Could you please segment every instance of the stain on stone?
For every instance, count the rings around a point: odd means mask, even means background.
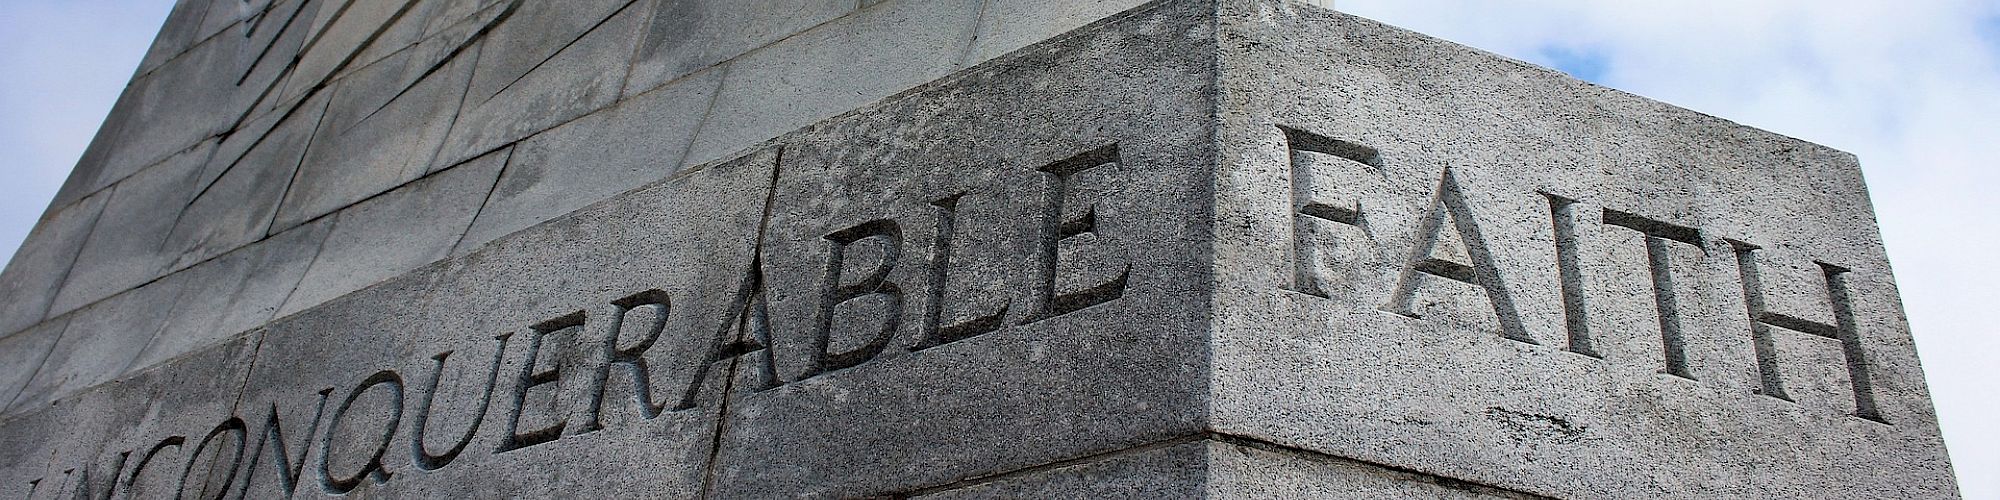
[[[1540,441],[1559,443],[1579,442],[1587,431],[1586,427],[1572,422],[1565,418],[1518,411],[1499,407],[1488,407],[1484,413],[1485,417],[1499,425],[1517,442]]]

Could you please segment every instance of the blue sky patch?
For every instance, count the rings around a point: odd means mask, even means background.
[[[2000,15],[1993,15],[1982,19],[1978,24],[1976,28],[1977,32],[1980,37],[1987,45],[1987,49],[1996,52],[2000,52]]]
[[[1611,62],[1610,56],[1600,49],[1553,45],[1548,45],[1538,50],[1538,54],[1545,64],[1578,78],[1595,83],[1602,84]]]

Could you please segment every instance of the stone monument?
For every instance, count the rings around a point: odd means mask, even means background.
[[[0,496],[32,498],[533,497],[786,498],[1954,498],[1958,494],[1854,156],[1571,79],[1559,73],[1313,6],[1268,0],[181,0],[89,150],[0,281]]]

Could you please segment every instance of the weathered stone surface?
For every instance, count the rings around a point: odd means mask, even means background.
[[[33,327],[6,338],[0,338],[0,407],[9,404],[29,382],[53,348],[67,324],[67,317],[40,323]]]
[[[1173,498],[1218,498],[1207,493],[1210,446],[1204,441],[1177,440],[1166,446],[1147,446],[1003,475],[998,477],[977,479],[966,484],[956,484],[935,490],[920,491],[906,498],[932,500],[948,500],[1052,498],[1137,499]]]
[[[13,466],[0,461],[0,469],[19,481],[9,481],[0,491],[24,498],[96,498],[111,497],[150,498],[173,496],[177,491],[215,496],[225,481],[210,478],[210,472],[231,470],[255,460],[256,443],[244,443],[244,435],[261,436],[261,426],[224,417],[235,403],[257,338],[238,339],[124,380],[99,386],[50,406],[8,416],[0,425],[7,429],[5,440],[53,451],[50,456]],[[212,397],[187,397],[183,394],[204,394]]]
[[[0,388],[17,394],[0,420],[0,494],[123,496],[592,497],[747,498],[1074,497],[1361,498],[1954,497],[1951,480],[1853,156],[1574,81],[1559,74],[1320,9],[1274,0],[1162,0],[1116,15],[1114,3],[864,1],[844,16],[808,8],[779,23],[745,2],[702,12],[750,18],[743,34],[661,32],[669,2],[457,2],[296,8],[312,68],[326,78],[259,97],[196,172],[196,194],[163,245],[177,271],[42,322],[42,304],[1,347]],[[7,275],[62,277],[51,249],[74,250],[100,211],[128,219],[162,168],[119,178],[51,215],[35,264]],[[626,64],[636,60],[665,83],[626,85]],[[457,76],[465,103],[425,108],[460,91],[426,81]],[[1108,14],[1106,21],[1018,50],[1011,48]],[[442,159],[418,158],[446,120]],[[996,55],[1000,59],[924,84],[956,66]]]
[[[274,230],[286,229],[407,183],[431,171],[431,163],[454,120],[477,52],[444,60],[447,51],[457,46],[441,43],[429,50],[407,50],[358,70],[340,81],[330,96],[329,104],[272,225]]]
[[[178,256],[176,268],[184,268],[264,238],[268,233],[279,204],[289,187],[325,107],[326,98],[317,97],[300,102],[290,111],[271,113],[246,125],[244,132],[232,136],[220,144],[205,170],[202,186],[177,220],[177,224],[167,240],[163,251]]]
[[[823,124],[787,141],[763,247],[777,378],[787,385],[733,400],[716,465],[717,497],[852,497],[909,489],[1130,446],[1197,431],[1203,410],[1203,309],[1204,253],[1208,165],[1209,53],[1198,3],[1149,11],[1126,29],[1097,32],[939,83],[933,90]]]
[[[92,304],[69,315],[60,337],[35,374],[8,406],[8,412],[15,412],[45,406],[60,397],[118,378],[153,338],[172,309],[183,283],[163,280],[151,283]]]
[[[855,108],[953,72],[970,40],[977,20],[979,0],[887,1],[806,31],[732,61],[713,108],[686,158],[689,165],[716,160],[744,147]]]
[[[142,59],[136,73],[143,74],[155,69],[170,59],[181,54],[201,38],[201,30],[213,0],[177,1],[147,52]]]
[[[738,280],[753,261],[756,223],[763,213],[775,152],[733,163],[711,167],[500,240],[479,253],[423,269],[276,322],[269,329],[244,406],[260,413],[275,404],[284,422],[311,422],[319,398],[312,389],[326,383],[340,388],[328,397],[326,422],[336,447],[308,450],[315,465],[331,453],[333,483],[304,485],[394,496],[596,496],[641,490],[680,498],[700,494],[729,372],[692,373],[714,328],[729,323],[731,294],[713,292],[713,283]],[[651,383],[634,386],[630,364],[609,364],[602,350],[606,338],[650,361],[642,377]],[[382,463],[390,483],[343,481],[366,468],[383,432],[394,432]],[[425,448],[432,458],[415,459],[413,444],[420,414],[425,414]],[[252,483],[253,496],[280,495],[283,485],[267,481]],[[355,388],[377,380],[344,414],[338,412]],[[555,373],[547,382],[521,386],[529,371]],[[701,389],[687,408],[678,408],[690,383]],[[524,470],[576,469],[575,474],[523,475]],[[446,453],[464,436],[471,437],[461,454]],[[393,368],[401,382],[370,375]],[[441,363],[449,374],[429,389]],[[293,366],[325,366],[325,371],[302,372]],[[497,285],[466,293],[471,282]],[[400,385],[404,404],[389,397]],[[583,320],[580,327],[550,318]],[[428,407],[417,398],[435,397]]]
[[[203,37],[189,49],[152,70],[136,76],[121,95],[107,119],[50,206],[59,208],[148,166],[193,147],[203,140],[232,131],[285,71],[303,38],[301,30],[275,25],[234,36]],[[298,2],[286,2],[285,13],[307,9]]]
[[[319,252],[334,222],[329,218],[292,229],[202,263],[184,272],[168,276],[163,281],[185,281],[172,310],[158,333],[133,362],[128,371],[146,369],[162,362],[237,336],[269,321],[292,294]]]
[[[653,0],[656,4],[643,30],[626,88],[628,94],[640,93],[705,69],[849,13],[856,8],[856,0]]]
[[[1207,442],[1207,493],[1210,498],[1383,498],[1540,500],[1546,497],[1402,470],[1294,449],[1232,439]]]
[[[75,266],[68,275],[52,306],[52,314],[59,314],[153,280],[168,271],[178,256],[160,250],[196,190],[200,175],[214,149],[214,142],[204,142],[125,179],[109,191],[110,196],[88,239],[78,251]]]
[[[619,99],[641,22],[646,19],[648,3],[634,0],[591,0],[571,2],[527,2],[491,33],[482,46],[480,59],[467,87],[458,120],[446,140],[439,162],[446,165],[476,156],[609,105]]]
[[[496,238],[552,218],[641,185],[675,174],[721,80],[721,71],[705,71],[625,101],[619,106],[575,120],[519,143],[472,228],[459,243],[456,253],[467,253]]]
[[[446,257],[478,212],[508,156],[508,151],[500,151],[440,172],[339,212],[319,252],[278,314],[287,315]]]
[[[1551,496],[1949,498],[1956,494],[1928,400],[1855,162],[1850,155],[1584,83],[1547,70],[1327,11],[1260,2],[1227,2],[1222,27],[1223,151],[1217,207],[1213,428],[1319,452]],[[1811,309],[1811,318],[1772,316],[1756,295],[1785,294],[1783,310]],[[1752,245],[1803,252],[1794,265],[1759,264],[1768,252]],[[1756,281],[1759,268],[1792,277]]]
[[[304,96],[316,91],[343,69],[371,62],[358,59],[362,52],[379,41],[381,34],[413,7],[419,0],[352,0],[341,3],[337,8],[321,8],[316,10],[297,60],[293,65],[279,96],[286,98]]]
[[[1057,36],[1096,21],[1143,4],[1144,0],[988,0],[983,4],[977,34],[965,54],[963,64],[976,64],[1043,40]]]
[[[83,199],[79,202],[44,215],[0,274],[0,337],[11,335],[37,323],[44,318],[72,267],[77,254],[88,237],[109,198],[109,193],[100,193]]]

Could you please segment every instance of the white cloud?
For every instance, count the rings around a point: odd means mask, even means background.
[[[1861,159],[1966,498],[2000,498],[2000,429],[1993,415],[2000,414],[2000,383],[1992,365],[2000,356],[2000,334],[1982,314],[2000,302],[2000,269],[1991,258],[2000,243],[2000,205],[1989,191],[2000,182],[2000,170],[1989,166],[2000,154],[2000,4],[1965,0],[1928,0],[1917,2],[1769,0],[1636,2],[1587,0],[1474,1],[1340,0],[1342,10],[1532,62],[1558,67],[1564,52],[1602,56],[1598,83],[1856,153]]]

